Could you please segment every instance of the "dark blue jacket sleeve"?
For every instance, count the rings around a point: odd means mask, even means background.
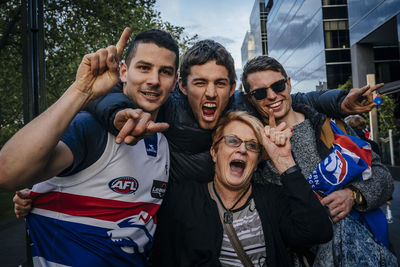
[[[117,135],[119,132],[114,126],[113,122],[116,114],[119,111],[126,108],[137,108],[137,106],[119,89],[119,85],[113,88],[112,92],[101,98],[97,99],[90,104],[86,109],[87,111],[91,113],[102,126],[109,132],[114,135]]]
[[[292,103],[302,103],[314,107],[318,111],[325,114],[329,117],[336,118],[343,118],[345,115],[341,111],[341,104],[343,100],[346,97],[348,90],[332,89],[330,90],[324,90],[314,91],[307,93],[300,93],[292,94]]]

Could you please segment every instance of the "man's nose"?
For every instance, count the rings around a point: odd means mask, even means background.
[[[147,79],[147,83],[152,85],[156,85],[160,83],[160,76],[158,71],[156,70],[154,70],[150,72],[148,77]]]
[[[274,99],[278,96],[277,95],[275,92],[272,88],[267,88],[267,98],[270,99]]]
[[[209,84],[208,86],[207,84],[206,92],[206,96],[211,98],[215,98],[217,95],[216,89],[214,84]]]

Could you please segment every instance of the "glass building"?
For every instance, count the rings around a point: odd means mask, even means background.
[[[256,0],[253,9],[250,19],[251,31],[246,35],[242,48],[242,65],[255,55],[267,54],[282,63],[292,80],[293,89],[304,92],[319,89],[328,89],[335,88],[352,78],[353,87],[363,87],[366,83],[366,74],[375,74],[377,83],[381,82],[390,83],[381,91],[386,93],[400,91],[400,62],[399,58],[400,28],[400,0],[370,0],[366,1],[352,0],[268,0],[264,1]],[[267,25],[262,26],[265,20]]]
[[[353,77],[353,83],[354,87],[359,87],[366,84],[366,74],[375,74],[376,83],[384,82],[387,83],[392,83],[400,80],[400,59],[399,55],[400,31],[400,0],[372,0],[366,1],[348,0],[349,24],[351,50]]]
[[[292,80],[292,85],[295,90],[304,92],[319,89],[324,89],[337,88],[339,84],[344,84],[351,76],[351,63],[349,39],[347,4],[346,0],[305,0],[301,1],[291,0],[269,0],[267,6],[270,10],[267,20],[268,46],[268,54],[272,57],[276,58],[285,68]]]
[[[254,34],[248,31],[245,36],[244,40],[241,47],[241,53],[242,67],[244,67],[244,64],[249,60],[255,57],[256,55],[255,42],[254,38]]]
[[[246,33],[245,37],[242,44],[241,50],[242,68],[247,61],[257,56],[262,55],[266,55],[268,51],[267,44],[267,30],[266,32],[267,11],[264,0],[255,0],[252,11],[250,17],[250,31]]]

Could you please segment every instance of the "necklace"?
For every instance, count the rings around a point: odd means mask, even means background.
[[[244,192],[231,208],[229,209],[226,208],[223,203],[215,188],[215,184],[213,182],[213,188],[214,192],[218,199],[218,200],[224,209],[225,210],[224,215],[224,223],[227,224],[232,224],[233,220],[233,215],[232,211],[238,203],[239,203],[249,190],[251,184],[249,184],[247,188]]]

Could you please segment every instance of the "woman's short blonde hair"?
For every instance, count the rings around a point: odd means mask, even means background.
[[[213,134],[212,139],[212,148],[217,152],[218,150],[216,145],[217,141],[221,139],[223,135],[223,131],[226,126],[233,121],[239,121],[244,123],[252,129],[256,136],[257,142],[260,144],[261,148],[259,159],[266,159],[266,153],[264,148],[262,144],[262,138],[260,130],[262,130],[264,127],[260,120],[244,111],[234,111],[228,113],[223,117],[219,121]]]

